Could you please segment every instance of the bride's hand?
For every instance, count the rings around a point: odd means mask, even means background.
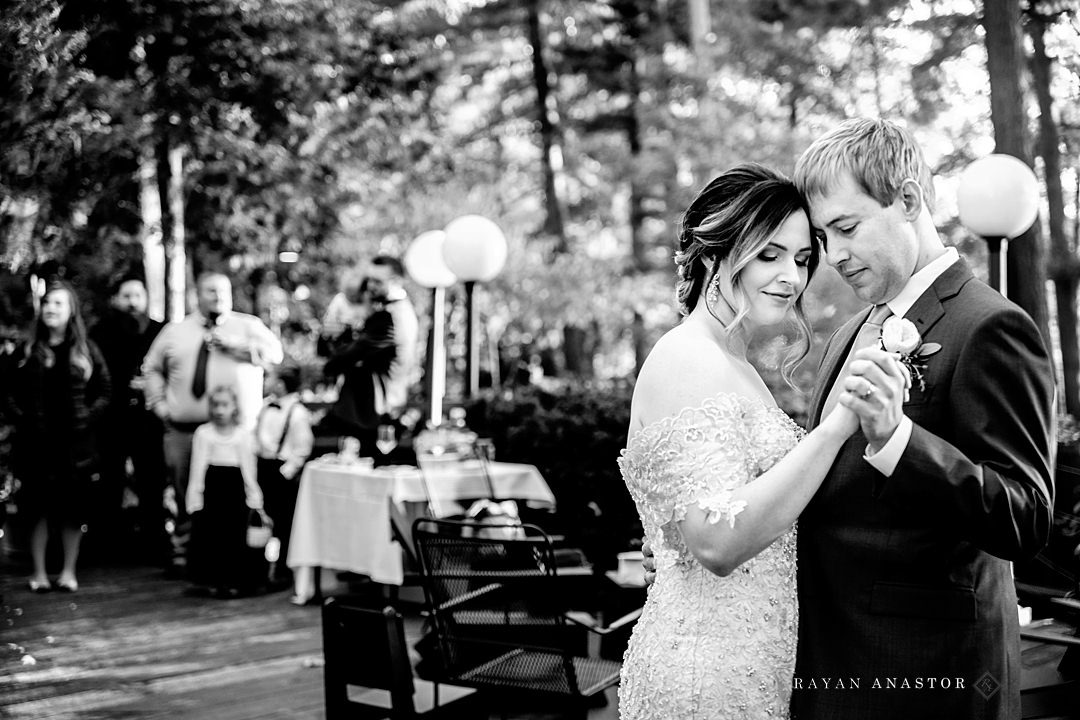
[[[821,421],[821,426],[843,438],[849,437],[860,427],[860,423],[858,415],[842,403],[838,402],[833,410]]]
[[[642,564],[645,572],[645,582],[647,586],[651,585],[655,582],[656,576],[655,556],[651,546],[647,539],[643,538],[642,550],[643,556]]]

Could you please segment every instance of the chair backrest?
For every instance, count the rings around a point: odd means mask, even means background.
[[[555,581],[556,567],[552,541],[541,528],[531,525],[520,525],[512,538],[503,532],[506,528],[478,523],[421,518],[413,524],[413,536],[425,590],[446,670],[453,676],[456,668],[471,666],[483,661],[483,654],[505,652],[505,646],[559,649],[566,647],[567,627]]]
[[[327,720],[349,717],[348,684],[389,691],[393,708],[391,718],[412,718],[415,714],[413,676],[406,643],[402,616],[391,606],[380,610],[344,605],[334,598],[327,598],[322,607],[322,627],[324,659],[324,682]]]

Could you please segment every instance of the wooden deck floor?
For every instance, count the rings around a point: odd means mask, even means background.
[[[6,573],[0,581],[3,603],[0,634],[0,717],[13,718],[291,718],[311,720],[322,719],[321,652],[318,608],[289,605],[285,592],[231,600],[187,596],[185,582],[166,579],[159,569],[140,567],[89,568],[81,573],[79,593],[34,595],[25,586],[23,574]]]
[[[26,568],[8,563],[0,566],[0,718],[74,720],[323,720],[322,659],[319,607],[293,607],[285,591],[253,597],[225,600],[187,595],[185,582],[166,578],[160,569],[139,566],[89,567],[80,571],[80,590],[76,593],[33,594],[26,588]],[[590,720],[614,720],[617,716],[615,692],[609,692],[609,706],[590,712]],[[407,638],[411,647],[419,635],[418,608],[406,609]]]
[[[26,587],[27,568],[0,559],[0,719],[108,720],[324,720],[319,608],[291,606],[287,591],[229,600],[190,596],[185,582],[166,578],[160,569],[138,566],[88,567],[80,572],[81,589],[75,594],[32,594]],[[1026,686],[1054,680],[1062,648],[1025,643],[1023,658]],[[608,690],[609,705],[589,712],[589,720],[616,720],[616,692]],[[409,646],[419,637],[418,607],[404,607]],[[1065,717],[1055,712],[1043,717]]]

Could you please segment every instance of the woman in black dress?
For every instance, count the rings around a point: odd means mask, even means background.
[[[13,410],[17,418],[16,461],[21,482],[20,509],[33,524],[31,534],[32,575],[29,581],[30,590],[41,593],[52,589],[46,570],[46,549],[51,528],[60,528],[63,548],[63,567],[55,586],[69,592],[77,591],[76,564],[85,522],[91,484],[97,471],[97,452],[94,428],[109,402],[110,379],[101,353],[88,337],[73,289],[64,282],[54,280],[46,287],[34,333],[12,384]]]

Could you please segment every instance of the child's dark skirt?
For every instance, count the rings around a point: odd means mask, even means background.
[[[190,580],[195,584],[226,590],[235,590],[245,594],[258,590],[266,581],[268,569],[263,548],[249,548],[246,541],[249,514],[242,475],[238,467],[210,465],[206,471],[203,508],[192,516],[192,530],[188,561]]]

